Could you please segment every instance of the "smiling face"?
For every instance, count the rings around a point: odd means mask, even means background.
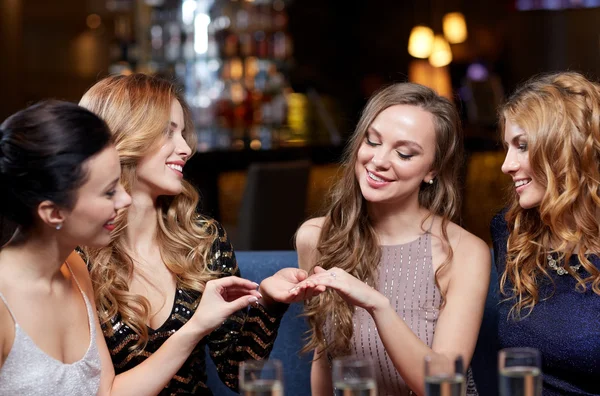
[[[183,110],[180,104],[177,100],[173,100],[171,109],[170,120],[170,124],[157,149],[142,159],[138,165],[136,174],[137,178],[134,188],[137,192],[143,191],[155,198],[161,195],[177,195],[182,191],[183,168],[191,153],[191,149],[183,137],[185,122]]]
[[[59,235],[70,243],[74,242],[78,245],[92,247],[104,247],[110,242],[110,233],[114,228],[114,221],[118,211],[130,205],[132,199],[124,190],[119,182],[121,170],[118,154],[114,146],[110,145],[95,156],[86,161],[85,166],[88,173],[86,182],[78,189],[76,203],[72,210],[68,211],[63,227]]]
[[[408,105],[393,105],[379,113],[367,130],[363,141],[358,149],[355,172],[363,197],[370,203],[389,203],[410,200],[418,201],[418,196],[422,183],[426,183],[436,176],[432,168],[435,156],[436,138],[432,114],[416,106]]]
[[[540,205],[545,194],[545,190],[544,186],[534,179],[532,170],[530,164],[529,157],[527,133],[520,128],[517,124],[507,119],[505,123],[504,134],[504,138],[508,148],[504,162],[502,166],[502,172],[512,177],[516,191],[519,197],[519,205],[524,209],[530,209]]]

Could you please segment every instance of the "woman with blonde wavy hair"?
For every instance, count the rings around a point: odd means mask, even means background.
[[[289,303],[318,292],[311,284],[294,287],[307,276],[306,271],[290,268],[284,269],[263,281],[249,310],[247,290],[232,284],[240,275],[233,250],[224,229],[215,220],[196,214],[199,198],[193,187],[183,179],[183,168],[196,147],[196,137],[185,102],[172,82],[143,74],[105,78],[92,87],[81,99],[80,104],[103,118],[111,130],[121,163],[123,187],[132,197],[132,205],[116,219],[110,245],[105,248],[84,248],[94,287],[97,309],[114,366],[117,374],[135,367],[151,358],[163,363],[152,376],[153,382],[162,381],[160,394],[190,393],[206,395],[212,394],[206,385],[205,345],[207,345],[223,382],[235,391],[238,387],[237,375],[239,363],[245,360],[267,358],[272,348],[280,321]],[[214,304],[212,295],[218,295],[229,304]]]
[[[600,85],[575,72],[564,72],[535,77],[517,89],[500,111],[500,126],[508,152],[501,169],[514,180],[514,192],[508,208],[494,218],[491,226],[496,263],[500,277],[500,289],[504,299],[500,305],[499,339],[501,347],[531,347],[542,351],[543,395],[600,395],[600,353],[600,236]]]
[[[330,367],[330,359],[345,356],[374,359],[379,395],[424,394],[424,358],[428,355],[439,355],[451,361],[460,355],[467,368],[474,350],[482,317],[489,279],[490,259],[488,245],[453,222],[458,217],[460,197],[458,181],[462,157],[462,138],[459,118],[455,106],[428,88],[413,83],[398,83],[382,89],[369,100],[346,150],[339,181],[334,186],[325,216],[309,220],[301,226],[297,234],[297,245],[300,266],[313,274],[308,280],[329,290],[306,303],[306,314],[311,326],[311,335],[306,350],[315,350],[311,379],[313,396],[330,395],[333,388]],[[477,394],[471,380],[468,394]]]

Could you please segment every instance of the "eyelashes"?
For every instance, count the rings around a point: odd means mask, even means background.
[[[405,160],[410,160],[410,159],[415,156],[412,154],[405,154],[399,151],[396,151],[400,159]],[[375,147],[381,145],[381,143],[378,143],[372,142],[369,138],[367,134],[365,137],[365,140],[366,144],[372,147]]]

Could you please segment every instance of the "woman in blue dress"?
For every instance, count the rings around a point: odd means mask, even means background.
[[[577,73],[565,72],[536,77],[519,88],[500,111],[500,124],[507,153],[501,170],[514,180],[514,193],[508,207],[494,218],[491,229],[500,282],[501,302],[499,308],[499,341],[501,347],[531,347],[540,350],[542,357],[543,395],[600,395],[600,213],[600,86]]]

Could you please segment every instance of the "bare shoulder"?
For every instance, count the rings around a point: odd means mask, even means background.
[[[316,217],[318,218],[313,218],[306,221],[300,226],[296,234],[296,240],[297,248],[301,250],[301,247],[313,248],[316,247],[319,238],[321,233],[322,228],[325,218],[323,217]]]
[[[490,248],[487,243],[480,238],[454,223],[450,222],[447,227],[448,236],[453,252],[453,266],[463,276],[471,274],[475,278],[485,275],[488,277],[491,265],[491,257]]]
[[[298,255],[300,269],[301,268],[308,271],[313,267],[316,262],[317,255],[316,254],[316,249],[323,225],[325,218],[323,217],[316,217],[318,218],[313,218],[306,221],[300,226],[296,234],[296,247]]]
[[[477,236],[466,230],[460,226],[452,222],[448,223],[448,233],[451,245],[456,252],[471,252],[477,254],[490,254],[490,249],[486,242]]]
[[[91,280],[86,263],[85,263],[80,254],[75,251],[73,251],[68,257],[66,261],[73,274],[81,287],[90,301],[94,301],[94,295],[93,288]]]
[[[449,242],[453,252],[453,262],[460,263],[459,267],[464,270],[466,266],[474,265],[477,266],[483,266],[486,271],[491,264],[491,256],[489,246],[480,238],[466,230],[454,222],[448,222],[446,229]],[[444,253],[444,258],[448,253],[447,245],[443,244],[441,221],[436,221],[432,230],[433,236]]]

